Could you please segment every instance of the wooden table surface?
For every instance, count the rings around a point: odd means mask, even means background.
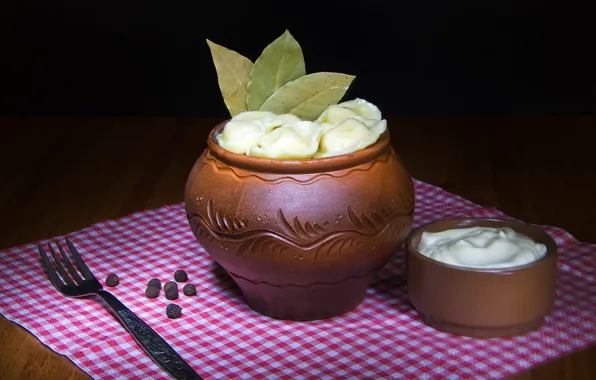
[[[136,211],[182,201],[184,184],[189,170],[204,148],[207,132],[219,120],[203,118],[63,117],[4,117],[0,122],[0,249],[70,232],[107,218],[117,218]],[[596,160],[594,140],[596,116],[539,116],[533,117],[402,117],[389,119],[393,143],[413,177],[442,187],[483,205],[496,207],[510,215],[529,222],[556,225],[569,231],[580,240],[596,243]],[[0,379],[83,379],[89,377],[63,357],[52,352],[22,328],[0,317]],[[596,379],[596,346],[546,363],[516,377],[522,379]]]

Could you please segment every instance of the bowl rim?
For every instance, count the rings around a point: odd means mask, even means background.
[[[405,241],[405,247],[406,255],[413,255],[422,260],[434,265],[448,269],[463,272],[469,272],[501,275],[507,273],[519,272],[536,266],[546,261],[553,260],[557,261],[558,253],[558,247],[555,240],[542,227],[516,219],[512,219],[504,217],[453,217],[449,218],[440,218],[423,224],[413,229],[408,235]],[[421,253],[418,248],[414,248],[412,242],[415,237],[422,234],[429,226],[445,222],[455,224],[465,222],[485,222],[506,225],[521,234],[526,235],[515,228],[517,226],[522,226],[527,229],[531,229],[537,234],[542,236],[541,243],[545,245],[547,249],[546,254],[541,258],[528,263],[509,267],[495,268],[481,268],[461,266],[446,263],[429,257]],[[466,228],[465,226],[452,228]]]
[[[231,119],[228,119],[221,122],[211,129],[207,141],[207,145],[212,154],[218,159],[233,166],[253,171],[285,174],[301,174],[316,173],[340,170],[357,166],[364,163],[370,162],[392,149],[390,142],[390,133],[388,127],[379,137],[375,143],[361,150],[346,154],[330,157],[306,159],[302,160],[281,160],[268,158],[248,156],[226,150],[218,144],[216,137]]]

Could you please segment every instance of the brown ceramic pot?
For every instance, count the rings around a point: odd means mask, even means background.
[[[554,305],[556,289],[557,249],[555,241],[543,230],[522,222],[513,220],[474,218],[439,220],[416,228],[408,237],[406,243],[406,262],[407,284],[410,301],[427,324],[439,330],[454,334],[481,338],[504,337],[524,334],[538,327]],[[539,260],[518,267],[493,269],[479,269],[454,266],[437,261],[422,254],[418,250],[423,231],[438,232],[448,229],[474,227],[507,227],[547,246],[547,254]]]
[[[259,313],[278,319],[295,320],[312,320],[329,318],[343,314],[357,307],[363,300],[371,280],[403,244],[412,226],[414,206],[414,191],[412,182],[403,164],[390,145],[389,132],[385,132],[374,145],[352,154],[334,157],[299,161],[273,160],[236,154],[221,148],[214,137],[224,128],[225,122],[213,128],[208,139],[208,147],[196,162],[189,175],[185,191],[185,207],[190,226],[199,243],[231,276],[240,288],[248,305]]]

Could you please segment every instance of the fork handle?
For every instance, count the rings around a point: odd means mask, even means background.
[[[193,380],[200,380],[202,379],[166,341],[144,322],[125,306],[112,294],[103,290],[96,292],[109,306],[115,313],[119,320],[142,348],[159,366],[176,379]]]

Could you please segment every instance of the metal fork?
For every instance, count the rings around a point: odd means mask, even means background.
[[[59,243],[55,242],[60,254],[53,249],[51,243],[47,244],[54,262],[54,266],[40,243],[38,247],[43,265],[51,282],[58,291],[68,297],[82,297],[96,295],[103,299],[113,311],[118,319],[141,347],[156,363],[175,379],[191,379],[195,380],[202,379],[159,335],[124,305],[112,294],[104,290],[101,284],[91,272],[70,240],[65,239],[67,245],[76,265],[75,267]]]

